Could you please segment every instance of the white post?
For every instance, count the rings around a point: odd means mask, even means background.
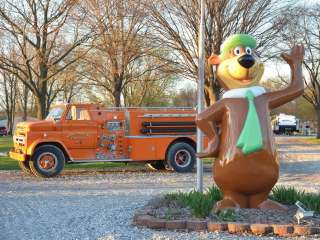
[[[198,47],[199,51],[198,70],[198,85],[197,108],[197,114],[201,113],[204,109],[203,103],[204,87],[204,68],[205,60],[204,47],[205,43],[204,26],[205,23],[204,14],[205,11],[204,0],[200,0],[201,14],[200,19],[199,40]],[[203,192],[203,166],[202,161],[201,159],[197,157],[197,191],[202,192]],[[201,152],[203,148],[203,134],[199,128],[197,128],[197,152]]]

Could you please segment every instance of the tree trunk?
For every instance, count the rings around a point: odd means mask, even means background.
[[[14,123],[14,117],[16,109],[16,105],[17,89],[17,81],[15,77],[9,74],[3,74],[2,76],[3,80],[4,94],[4,101],[5,111],[7,119],[7,122],[8,134],[11,135],[13,131]]]
[[[22,103],[23,107],[23,114],[22,118],[24,122],[25,121],[27,120],[28,110],[27,112],[28,96],[29,90],[25,84],[23,87],[23,105]]]
[[[204,92],[205,99],[205,103],[207,107],[213,104],[220,99],[220,95],[221,89],[220,85],[216,77],[216,73],[211,65],[207,64],[206,67],[207,76],[205,80],[205,94]]]
[[[113,92],[114,102],[114,106],[117,107],[121,107],[121,92],[120,90],[116,90]]]
[[[216,82],[213,76],[213,78],[208,77],[208,80],[206,81],[205,88],[205,94],[204,92],[205,99],[205,103],[207,107],[213,104],[220,99],[220,92],[221,88]]]
[[[12,135],[14,126],[14,113],[11,111],[13,110],[11,110],[7,117],[8,119],[7,125],[8,129],[8,135]]]
[[[40,90],[41,88],[41,90],[40,94],[36,96],[37,112],[37,118],[40,119],[44,119],[47,115],[48,111],[47,110],[47,82],[45,81],[43,81]]]
[[[114,75],[114,89],[112,95],[113,93],[114,101],[114,106],[117,107],[121,107],[121,100],[122,84],[123,80],[122,76],[120,76],[116,75],[115,77]]]
[[[45,118],[47,114],[46,101],[46,96],[42,94],[40,96],[36,96],[37,110],[37,118],[39,119],[43,119]]]
[[[40,77],[38,81],[39,83],[39,94],[36,96],[37,100],[37,118],[40,119],[44,119],[47,115],[48,114],[47,97],[48,84],[47,80],[48,70],[47,66],[44,64],[40,64]]]
[[[315,108],[316,113],[317,117],[317,129],[316,138],[319,139],[320,137],[320,106],[318,106],[316,107]]]

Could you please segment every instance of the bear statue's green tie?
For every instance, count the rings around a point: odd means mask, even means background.
[[[242,149],[242,153],[246,155],[259,150],[263,147],[262,135],[259,118],[255,108],[254,99],[255,97],[253,93],[249,90],[248,90],[245,95],[248,100],[248,110],[245,122],[240,135],[237,142],[237,147]]]

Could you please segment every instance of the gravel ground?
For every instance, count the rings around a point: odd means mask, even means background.
[[[232,235],[224,233],[193,233],[161,231],[155,231],[147,229],[139,229],[131,225],[132,217],[135,211],[156,195],[177,190],[186,191],[191,190],[196,184],[196,174],[178,174],[170,172],[130,171],[113,171],[100,173],[84,171],[75,173],[71,171],[64,173],[61,177],[52,179],[40,179],[24,176],[21,172],[13,171],[0,171],[0,239],[98,239],[242,239],[258,239],[256,236]],[[280,147],[281,169],[281,177],[279,183],[318,192],[320,191],[320,146],[311,144],[305,145],[297,142],[292,138],[277,138]],[[210,171],[204,173],[204,184],[207,188],[212,184]],[[277,239],[270,236],[259,239]]]

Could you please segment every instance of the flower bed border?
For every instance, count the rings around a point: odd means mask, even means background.
[[[256,223],[230,222],[216,222],[209,220],[196,220],[192,219],[188,220],[170,220],[157,218],[149,215],[143,210],[138,210],[135,214],[133,220],[133,224],[139,227],[147,227],[152,229],[163,230],[205,231],[212,232],[220,232],[227,231],[234,234],[241,233],[250,233],[256,235],[261,235],[272,234],[280,236],[305,236],[317,234],[320,234],[320,227],[299,225],[289,224],[264,224]]]

